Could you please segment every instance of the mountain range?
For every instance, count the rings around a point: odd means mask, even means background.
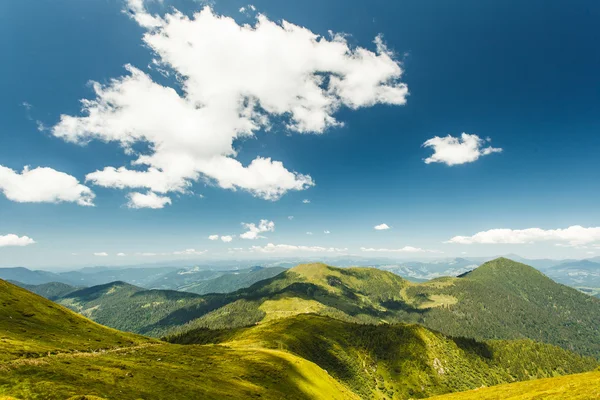
[[[349,322],[362,324],[417,323],[448,335],[467,337],[479,340],[500,339],[530,339],[556,345],[585,355],[600,356],[600,332],[596,322],[600,320],[600,300],[553,281],[534,268],[501,257],[458,277],[444,277],[421,283],[410,282],[393,273],[375,268],[338,268],[319,263],[299,265],[248,287],[229,293],[198,294],[165,290],[147,290],[121,281],[71,292],[55,301],[100,323],[114,328],[156,337],[173,334],[195,328],[225,329],[242,327],[300,314],[313,313]]]
[[[162,341],[105,327],[31,292],[4,281],[0,283],[0,397],[58,399],[143,399],[188,398],[217,399],[229,398],[298,399],[400,399],[419,398],[490,386],[493,391],[540,393],[548,379],[575,382],[569,386],[570,394],[593,393],[588,383],[598,381],[600,373],[584,373],[598,367],[598,359],[582,356],[560,347],[527,339],[481,341],[465,338],[451,337],[417,324],[356,323],[290,307],[283,293],[289,292],[301,282],[319,286],[326,281],[340,310],[354,309],[358,303],[352,292],[371,306],[387,297],[382,291],[392,287],[408,290],[413,284],[384,271],[357,268],[347,271],[319,264],[299,266],[250,287],[262,297],[278,287],[280,293],[270,296],[269,318],[264,318],[257,324],[231,329],[198,328],[180,331]],[[118,287],[135,299],[141,289],[120,283],[87,293],[88,298],[110,296],[118,292],[107,293]],[[470,279],[481,279],[482,275],[497,278],[495,268],[516,267],[500,259]],[[326,298],[314,292],[315,303]],[[459,396],[472,396],[467,390]],[[580,383],[584,379],[588,384],[585,388]],[[348,309],[342,305],[349,299]],[[562,376],[576,373],[583,375]]]

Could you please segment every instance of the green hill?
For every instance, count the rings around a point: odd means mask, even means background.
[[[406,293],[412,298],[432,299],[437,297],[454,298],[455,304],[432,308],[422,315],[419,321],[427,326],[451,335],[462,336],[466,335],[480,339],[507,339],[530,338],[535,340],[554,344],[584,354],[600,356],[600,328],[597,323],[600,319],[600,301],[571,288],[556,283],[535,269],[523,264],[502,258],[487,263],[460,278],[443,278],[410,288]]]
[[[16,281],[9,281],[9,282],[26,289],[41,296],[51,300],[55,300],[65,296],[75,291],[81,289],[74,286],[59,282],[52,282],[36,285],[26,284]]]
[[[500,385],[494,387],[482,388],[466,392],[450,394],[440,396],[432,397],[431,400],[496,400],[500,399],[521,400],[561,400],[565,399],[574,400],[587,400],[600,398],[600,371],[592,372],[566,376]]]
[[[537,343],[529,340],[477,342],[473,340],[450,338],[418,325],[374,325],[354,324],[312,314],[281,319],[246,328],[220,330],[198,329],[168,338],[172,342],[186,344],[220,343],[232,348],[266,348],[284,350],[315,363],[363,398],[420,398],[437,394],[464,390],[503,383],[548,377],[591,370],[599,364],[593,359],[579,356],[555,346]]]
[[[148,342],[148,339],[136,335],[120,332],[97,324],[65,308],[39,296],[5,281],[0,280],[0,362],[23,357],[38,357],[49,352],[66,351],[86,351],[119,347],[124,347]]]

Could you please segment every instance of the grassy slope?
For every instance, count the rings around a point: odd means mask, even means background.
[[[148,339],[136,335],[124,333],[99,325],[67,309],[39,296],[0,279],[0,362],[21,357],[35,357],[48,352],[64,351],[102,349],[128,346],[148,342]]]
[[[565,399],[574,400],[587,400],[600,398],[600,372],[590,372],[581,374],[508,384],[485,388],[464,392],[432,397],[431,400],[496,400],[500,399],[507,400],[561,400]]]
[[[285,350],[315,363],[364,398],[392,399],[397,398],[421,397],[503,383],[592,370],[598,365],[595,360],[578,356],[555,346],[540,344],[528,340],[518,341],[495,341],[480,343],[470,340],[449,338],[418,325],[366,325],[354,324],[316,315],[301,315],[246,328],[218,331],[202,329],[175,336],[169,340],[179,343],[222,343],[232,348],[243,349],[266,348]]]
[[[226,398],[237,399],[259,398],[264,399],[358,399],[354,394],[337,382],[317,365],[285,352],[265,349],[248,350],[227,348],[223,346],[180,346],[169,343],[119,351],[93,354],[89,353],[53,356],[26,362],[14,363],[5,367],[0,374],[0,394],[25,399],[61,400],[77,395],[92,395],[108,399],[222,399]]]
[[[298,399],[313,398],[352,399],[357,397],[315,364],[286,352],[270,349],[232,349],[222,346],[182,346],[160,342],[104,327],[30,292],[4,281],[0,281],[0,399],[4,396],[27,399],[64,399],[78,395],[95,395],[102,398],[137,399],[169,399],[175,392],[180,399],[215,399],[228,398]]]

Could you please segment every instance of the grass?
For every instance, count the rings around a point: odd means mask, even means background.
[[[559,348],[526,340],[477,342],[473,340],[451,338],[417,325],[368,325],[351,323],[313,314],[305,314],[275,319],[245,328],[218,330],[200,329],[170,338],[171,344],[106,328],[49,301],[8,283],[0,281],[0,398],[35,399],[163,399],[167,398],[190,399],[349,399],[370,398],[383,400],[417,398],[508,382],[553,376],[590,370],[599,366],[594,359],[582,357]],[[285,296],[265,305],[261,318],[269,319],[281,307],[304,313],[323,303],[293,300]],[[231,303],[230,310],[241,313],[258,305],[246,299]],[[344,294],[344,282],[332,281]],[[91,297],[105,295],[92,290],[86,294]],[[374,291],[361,298],[373,299]]]
[[[38,357],[49,352],[84,351],[130,346],[148,342],[149,339],[134,334],[124,333],[95,323],[69,310],[35,294],[4,281],[0,280],[0,362],[23,357]]]
[[[540,400],[561,400],[565,399],[574,400],[587,400],[600,398],[600,372],[589,372],[580,374],[508,384],[474,390],[466,392],[443,395],[430,398],[430,400]]]
[[[190,332],[170,338],[172,342],[205,344],[216,343],[237,349],[269,349],[284,350],[318,365],[363,398],[392,399],[420,398],[441,393],[466,390],[483,386],[591,370],[598,365],[595,360],[578,356],[554,346],[536,343],[528,340],[518,341],[494,341],[481,343],[466,339],[453,339],[420,326],[403,324],[374,326],[349,323],[317,315],[299,315],[246,328],[217,331],[205,329]]]
[[[86,353],[50,356],[36,359],[34,363],[20,362],[7,365],[0,375],[0,394],[25,399],[65,399],[73,396],[92,395],[107,399],[161,399],[172,398],[175,393],[178,399],[248,399],[252,398],[271,399],[353,399],[358,398],[314,364],[286,352],[266,349],[233,349],[222,346],[182,346],[170,344],[155,344],[153,345],[94,354]]]

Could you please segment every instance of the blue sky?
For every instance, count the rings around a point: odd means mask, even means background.
[[[85,176],[108,166],[145,170],[144,166],[130,166],[139,155],[153,154],[146,141],[136,142],[130,155],[123,151],[123,141],[108,141],[114,129],[100,114],[101,133],[90,131],[80,99],[98,99],[89,81],[111,86],[111,80],[131,76],[124,66],[129,63],[162,87],[171,87],[184,99],[185,92],[173,74],[191,67],[194,79],[215,72],[203,67],[222,55],[205,49],[176,52],[178,43],[186,43],[185,32],[166,41],[160,55],[141,39],[144,35],[170,26],[147,27],[142,17],[161,18],[177,9],[189,17],[206,5],[188,0],[125,4],[125,0],[61,1],[24,0],[0,3],[0,45],[6,61],[0,65],[0,167],[0,246],[0,266],[58,267],[97,264],[130,264],[180,258],[200,259],[335,255],[342,254],[404,258],[479,256],[512,253],[530,257],[582,258],[600,255],[599,163],[600,48],[598,44],[600,4],[593,1],[458,1],[256,1],[252,2],[214,1],[212,15],[200,29],[216,29],[206,42],[220,43],[226,28],[205,26],[225,15],[254,30],[258,12],[277,25],[283,20],[331,40],[328,31],[347,34],[343,39],[350,49],[365,48],[375,57],[371,64],[300,47],[304,42],[293,35],[282,35],[282,43],[261,37],[221,47],[228,56],[251,49],[247,60],[234,57],[251,74],[265,72],[296,89],[303,86],[277,69],[297,52],[298,59],[358,72],[360,91],[326,97],[340,104],[326,111],[344,126],[316,127],[317,134],[290,128],[290,114],[277,115],[256,107],[270,119],[270,130],[261,127],[230,142],[237,153],[219,157],[240,162],[226,179],[223,164],[213,165],[203,160],[198,177],[175,180],[186,185],[183,191],[151,185],[118,189]],[[252,175],[246,168],[257,157],[280,161],[286,172],[309,176],[315,185],[302,185],[298,175],[263,183],[264,174]],[[201,133],[231,121],[223,114],[210,114],[216,124],[190,130],[196,153],[206,151],[220,137],[211,131],[206,143]],[[40,176],[41,182],[24,179],[23,167],[44,167],[69,175],[90,192],[65,180],[55,185],[56,173]],[[275,223],[252,241],[239,236],[249,230],[242,223],[259,225],[261,219]],[[480,137],[474,148],[448,146],[447,135],[460,139],[463,132]],[[374,84],[365,77],[398,66],[403,73]],[[369,90],[384,86],[395,91],[355,106]],[[198,84],[189,96],[215,103],[206,84]],[[280,108],[278,86],[258,99]],[[159,161],[176,169],[188,153],[179,147],[172,161]],[[76,117],[78,133],[60,124],[61,115]],[[208,82],[212,87],[233,86],[237,76],[222,76],[223,82]],[[175,133],[189,129],[173,116],[167,125]],[[311,109],[303,124],[318,121],[318,110]],[[151,64],[162,56],[181,66]],[[378,53],[374,39],[380,34],[386,48]],[[503,150],[469,159],[489,147]],[[161,124],[161,112],[143,116]],[[150,96],[131,96],[126,100],[139,103]],[[353,87],[343,79],[337,93]],[[437,136],[439,147],[422,145]],[[439,162],[424,162],[436,152]],[[269,163],[267,173],[282,172]],[[133,202],[129,194],[138,192],[142,197]],[[221,236],[232,236],[231,242],[222,241]],[[383,223],[391,229],[373,229]],[[267,51],[259,50],[264,38]],[[52,187],[40,189],[44,181]],[[410,94],[402,95],[403,84]]]

